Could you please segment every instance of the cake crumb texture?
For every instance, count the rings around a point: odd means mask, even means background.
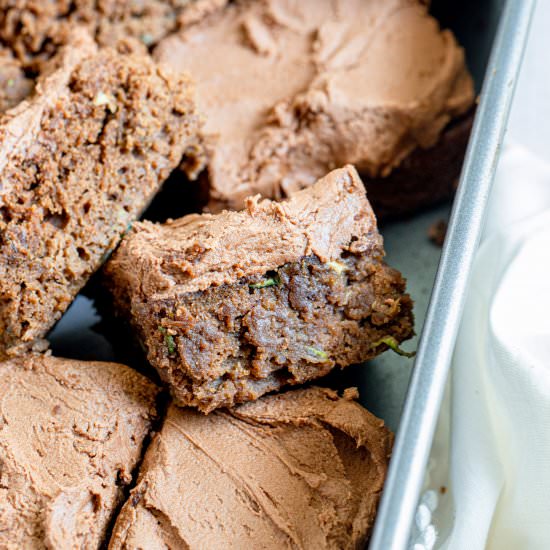
[[[64,35],[76,26],[85,27],[100,46],[114,46],[120,41],[124,41],[130,38],[138,41],[146,47],[152,46],[173,31],[197,21],[225,5],[228,0],[103,0],[99,2],[94,0],[0,0],[0,42],[14,51],[18,59],[28,66],[34,66],[53,55]]]
[[[41,339],[60,317],[89,277],[103,262],[132,222],[138,217],[184,154],[196,155],[199,119],[195,112],[190,81],[184,76],[175,77],[157,66],[149,57],[137,54],[123,55],[109,48],[100,51],[84,30],[78,29],[72,33],[68,44],[50,61],[36,85],[36,93],[0,118],[0,356],[18,353]]]
[[[0,114],[15,106],[28,96],[34,88],[34,84],[33,80],[27,77],[20,62],[14,57],[9,49],[0,47]]]

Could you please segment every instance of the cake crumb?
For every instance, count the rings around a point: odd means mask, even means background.
[[[441,247],[443,246],[445,239],[448,225],[446,221],[442,219],[440,219],[429,226],[428,232],[428,236],[431,242],[433,242],[436,246]]]
[[[354,401],[359,399],[359,393],[358,388],[354,387],[349,387],[351,388],[346,388],[343,392],[343,398],[350,401]]]

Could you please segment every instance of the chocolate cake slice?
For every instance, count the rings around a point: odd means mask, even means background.
[[[206,412],[215,408],[251,400],[287,385],[302,383],[327,374],[331,369],[365,361],[387,349],[387,344],[401,341],[412,336],[412,304],[401,275],[383,262],[384,250],[362,183],[353,167],[336,170],[282,204],[254,197],[247,200],[245,210],[238,212],[225,211],[218,215],[191,215],[159,226],[145,221],[135,224],[104,269],[106,284],[112,293],[116,312],[131,323],[147,353],[148,360],[159,372],[179,404],[195,406]]]
[[[352,400],[353,390],[347,390],[342,398],[329,389],[309,388],[266,397],[233,410],[221,411],[205,416],[195,411],[171,406],[161,429],[148,448],[137,483],[116,521],[109,546],[110,550],[127,550],[139,548],[306,548],[325,549],[364,548],[372,527],[387,468],[393,437],[383,422]]]
[[[156,415],[157,388],[142,376],[125,366],[111,363],[83,362],[36,355],[23,357],[0,363],[0,538],[0,547],[8,549],[74,548],[99,549],[106,539],[107,530],[132,478],[132,473],[140,460],[144,438],[148,435]]]
[[[156,59],[179,71],[189,72],[197,82],[197,105],[205,114],[205,133],[209,151],[207,169],[203,179],[208,211],[242,208],[246,197],[256,193],[275,199],[282,199],[311,184],[334,168],[353,163],[366,181],[375,179],[381,183],[372,195],[375,212],[390,216],[408,213],[448,196],[460,169],[467,133],[448,138],[445,147],[451,146],[459,162],[436,164],[445,151],[437,146],[450,129],[450,124],[468,113],[474,102],[474,87],[465,63],[464,52],[450,31],[441,29],[424,2],[416,0],[304,0],[296,3],[283,0],[239,0],[160,42],[153,53]],[[384,193],[384,182],[404,166],[402,176],[388,181],[389,190]],[[414,171],[405,163],[413,155]],[[437,179],[430,171],[437,165]]]
[[[82,30],[77,30],[38,80],[35,94],[0,118],[0,356],[20,352],[25,346],[43,337],[65,310],[90,276],[102,263],[132,222],[136,219],[186,152],[192,155],[196,153],[199,119],[195,112],[189,79],[177,77],[158,67],[148,56],[122,55],[111,49],[98,50],[91,38]]]

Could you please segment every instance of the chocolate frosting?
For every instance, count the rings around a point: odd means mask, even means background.
[[[139,374],[124,366],[112,363],[82,362],[39,356],[31,356],[0,363],[0,524],[0,548],[98,548],[103,541],[113,513],[123,497],[123,487],[132,481],[132,471],[140,458],[143,440],[150,428],[155,412],[156,387]]]
[[[210,209],[241,208],[246,196],[256,193],[275,198],[281,198],[314,181],[332,168],[352,163],[369,176],[386,175],[416,148],[434,146],[447,122],[471,107],[474,96],[472,81],[465,66],[464,54],[450,31],[441,30],[423,3],[413,0],[305,0],[298,2],[287,0],[242,0],[161,42],[154,52],[155,58],[181,71],[190,71],[197,83],[198,104],[206,116],[205,130],[210,146],[208,173],[210,192]]]
[[[109,548],[113,550],[143,548],[334,548],[359,548],[364,545],[370,531],[384,480],[393,437],[381,421],[352,400],[357,391],[348,389],[342,398],[329,389],[311,388],[267,397],[229,411],[219,411],[206,416],[192,410],[170,406],[162,431],[156,435],[146,454],[137,484],[117,519]]]
[[[164,294],[171,296],[178,292],[192,292],[223,284],[231,283],[244,276],[261,275],[284,264],[314,254],[323,262],[334,260],[347,248],[359,253],[371,251],[379,258],[382,254],[382,241],[377,232],[376,220],[365,195],[364,187],[355,169],[351,165],[330,173],[308,189],[297,193],[287,201],[279,203],[254,197],[247,199],[245,210],[240,212],[226,211],[219,214],[189,215],[162,225],[146,222],[136,222],[105,268],[108,275],[117,272],[127,287],[140,288],[151,299],[158,299]]]

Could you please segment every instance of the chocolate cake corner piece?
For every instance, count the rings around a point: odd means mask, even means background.
[[[90,36],[80,29],[72,34],[69,42],[49,64],[48,69],[38,80],[35,93],[3,116],[0,123],[0,356],[16,354],[43,337],[60,317],[89,277],[103,262],[133,221],[137,218],[186,151],[196,144],[199,125],[188,79],[167,74],[147,56],[119,54],[111,49],[98,50]]]
[[[0,548],[100,548],[106,539],[108,528],[132,480],[133,472],[140,460],[144,441],[157,417],[156,400],[159,389],[142,376],[122,364],[77,361],[37,355],[29,355],[0,363],[0,458],[1,472],[0,495]]]
[[[138,481],[117,518],[109,544],[109,550],[144,548],[261,548],[265,549],[296,548],[336,549],[364,547],[372,528],[388,465],[393,437],[382,421],[345,395],[340,398],[333,390],[311,387],[265,397],[230,410],[220,410],[206,416],[192,409],[170,406],[163,427],[154,437],[141,466]]]
[[[331,369],[365,361],[385,350],[388,335],[399,342],[413,335],[411,305],[401,274],[383,263],[384,249],[362,182],[352,166],[333,171],[311,187],[299,192],[287,201],[279,203],[252,197],[242,212],[225,211],[217,215],[191,215],[163,225],[137,222],[105,267],[106,283],[114,297],[115,309],[132,324],[147,351],[149,362],[157,369],[179,404],[199,407],[204,411],[248,401],[284,386],[302,383],[327,374]]]

